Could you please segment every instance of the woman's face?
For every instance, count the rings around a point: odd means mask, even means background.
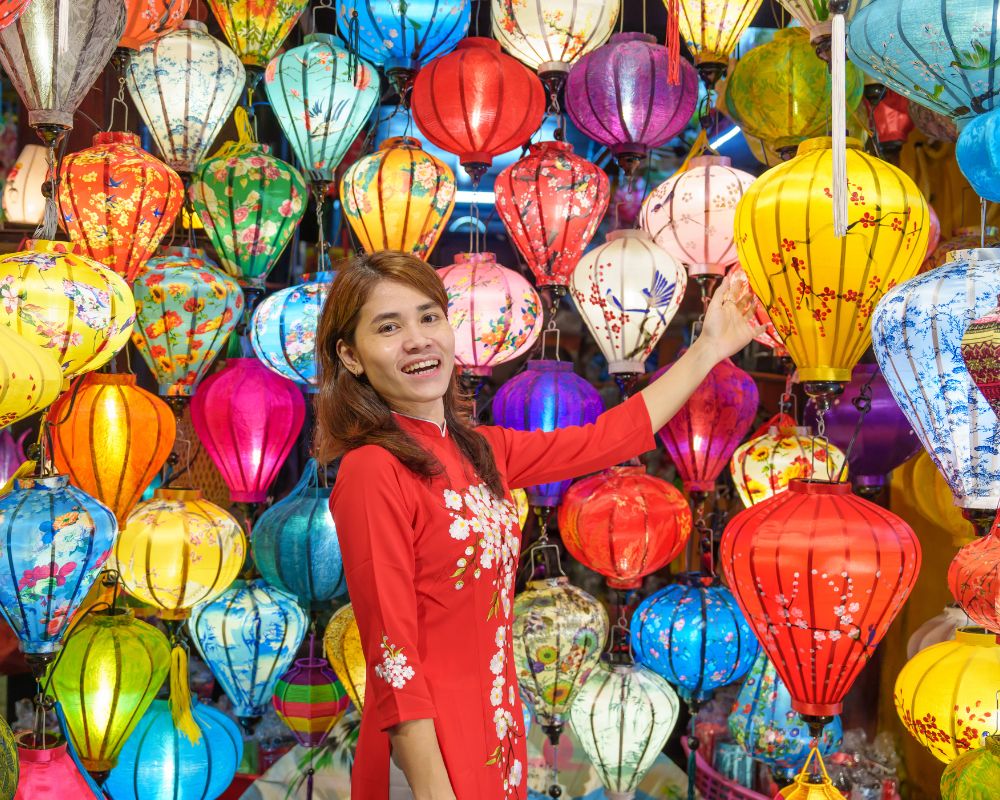
[[[353,348],[342,340],[337,345],[338,354],[346,367],[357,375],[364,374],[372,386],[393,410],[436,421],[444,420],[444,395],[448,391],[454,366],[454,333],[444,310],[432,299],[405,284],[385,279],[375,286],[361,310]]]

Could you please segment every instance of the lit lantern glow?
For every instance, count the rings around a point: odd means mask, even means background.
[[[364,706],[367,668],[359,630],[351,604],[347,604],[338,609],[331,618],[324,633],[324,649],[326,656],[356,708],[361,712]]]
[[[678,25],[681,37],[694,57],[695,63],[706,82],[709,86],[723,73],[732,53],[760,7],[763,0],[738,0],[734,3],[723,0],[679,0],[677,6],[679,12]],[[664,0],[670,10],[672,0]]]
[[[262,70],[276,53],[308,5],[310,0],[207,0],[209,5],[229,44],[246,66]]]
[[[42,186],[48,176],[48,152],[45,147],[35,144],[27,144],[23,149],[4,179],[2,198],[4,221],[16,225],[39,225],[42,221],[45,209],[45,198],[42,193]]]
[[[49,351],[29,341],[5,326],[0,325],[0,425],[8,426],[43,409],[55,401],[63,387],[63,374],[59,364]]]

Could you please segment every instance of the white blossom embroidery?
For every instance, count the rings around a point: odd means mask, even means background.
[[[408,665],[406,655],[402,652],[402,648],[396,648],[389,641],[388,636],[384,634],[382,640],[382,663],[374,667],[375,674],[396,689],[402,689],[408,681],[416,675],[413,667]]]

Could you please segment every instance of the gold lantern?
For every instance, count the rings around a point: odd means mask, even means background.
[[[711,88],[724,73],[731,55],[762,4],[762,0],[664,0],[669,15],[673,14],[672,4],[677,3],[679,32],[682,38],[693,55],[696,67],[704,82]]]
[[[58,362],[49,352],[6,327],[0,325],[0,427],[8,426],[46,407],[56,400],[63,385],[62,371]]]
[[[364,707],[366,680],[366,663],[359,630],[351,603],[347,604],[336,611],[330,620],[324,634],[324,649],[328,660],[355,706],[360,712]]]

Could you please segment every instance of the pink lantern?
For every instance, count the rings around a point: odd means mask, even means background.
[[[50,800],[57,797],[66,797],[87,800],[96,796],[88,781],[70,755],[65,741],[58,742],[48,747],[33,747],[33,737],[29,736],[18,745],[17,752],[20,770],[14,800]]]
[[[301,431],[305,415],[305,401],[295,383],[274,373],[255,358],[234,358],[227,360],[223,369],[203,380],[191,401],[191,417],[196,432],[229,488],[232,502],[260,503],[265,500],[270,486]]]

